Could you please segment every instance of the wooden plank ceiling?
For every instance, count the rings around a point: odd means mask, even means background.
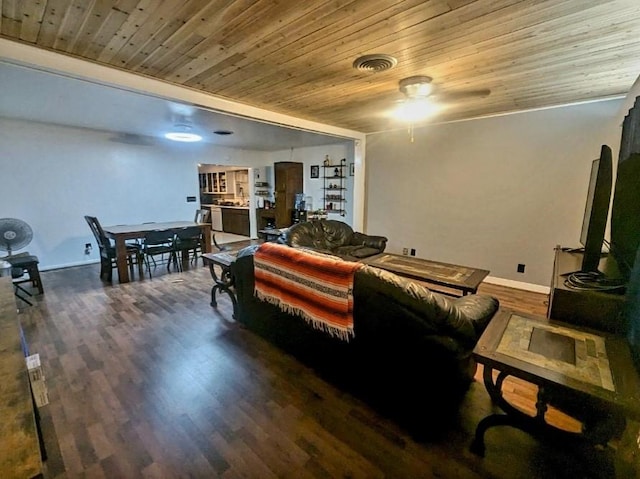
[[[445,121],[609,97],[627,93],[640,72],[640,1],[636,0],[307,0],[303,1],[285,0],[0,0],[2,14],[0,33],[2,37],[175,83],[247,104],[303,118],[365,132],[379,131],[400,126],[387,115],[403,97],[397,88],[400,78],[422,74],[432,77],[440,111],[431,121]],[[356,71],[351,65],[358,56],[373,53],[386,53],[398,59],[396,68],[377,73]],[[492,92],[483,98],[464,94],[486,88]]]

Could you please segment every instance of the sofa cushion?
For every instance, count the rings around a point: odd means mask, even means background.
[[[362,323],[356,322],[356,334],[364,333],[388,340],[395,337],[400,341],[411,342],[426,334],[451,338],[458,344],[461,351],[472,349],[491,318],[500,306],[494,297],[483,295],[472,295],[456,298],[437,293],[414,281],[374,267],[364,266],[355,274],[354,291],[354,302],[358,317],[367,318]]]
[[[357,245],[350,245],[346,246],[342,246],[336,249],[335,251],[338,255],[343,256],[352,257],[358,259],[364,258],[378,254],[380,250],[378,249],[365,246]]]
[[[363,258],[383,252],[386,246],[387,238],[382,236],[371,236],[356,232],[347,224],[341,221],[333,220],[322,220],[305,222],[294,225],[284,232],[279,241],[290,246],[312,248],[319,251],[335,254],[350,260]]]
[[[351,239],[353,235],[353,229],[347,224],[343,222],[334,220],[326,220],[319,222],[323,232],[327,249],[334,250],[342,246],[349,245],[351,244]]]

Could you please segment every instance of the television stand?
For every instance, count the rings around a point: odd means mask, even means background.
[[[620,292],[575,289],[569,287],[564,283],[569,274],[580,270],[582,262],[583,252],[559,247],[555,248],[554,266],[547,314],[548,318],[595,329],[620,334],[626,334],[626,325],[622,316],[625,296]],[[606,254],[601,257],[598,268],[608,279],[614,280],[620,278],[620,274],[614,258],[610,254]]]

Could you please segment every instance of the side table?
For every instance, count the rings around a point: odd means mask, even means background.
[[[491,427],[508,425],[538,435],[564,442],[581,442],[591,445],[606,445],[609,440],[621,434],[624,427],[633,427],[632,423],[640,420],[640,379],[633,363],[625,337],[533,316],[501,310],[491,321],[473,351],[473,358],[484,367],[484,383],[491,398],[507,414],[492,414],[481,420],[477,427],[471,451],[482,456],[485,452],[484,433]],[[536,416],[529,416],[508,402],[503,396],[502,383],[507,376],[517,377],[538,386]],[[562,430],[546,422],[545,413],[550,403],[583,421],[583,433],[574,433]]]
[[[216,292],[226,293],[231,299],[233,307],[233,319],[236,319],[237,301],[233,290],[234,280],[231,274],[230,267],[236,258],[236,254],[225,252],[219,253],[204,253],[202,256],[209,267],[210,272],[214,282],[211,292],[211,307],[217,307]],[[216,265],[221,268],[221,274],[218,278],[215,268]]]

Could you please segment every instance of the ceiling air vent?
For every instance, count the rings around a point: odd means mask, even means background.
[[[380,72],[388,70],[396,66],[397,64],[397,59],[389,55],[383,54],[372,54],[368,55],[365,55],[358,58],[353,62],[353,66],[356,70],[371,72]]]

